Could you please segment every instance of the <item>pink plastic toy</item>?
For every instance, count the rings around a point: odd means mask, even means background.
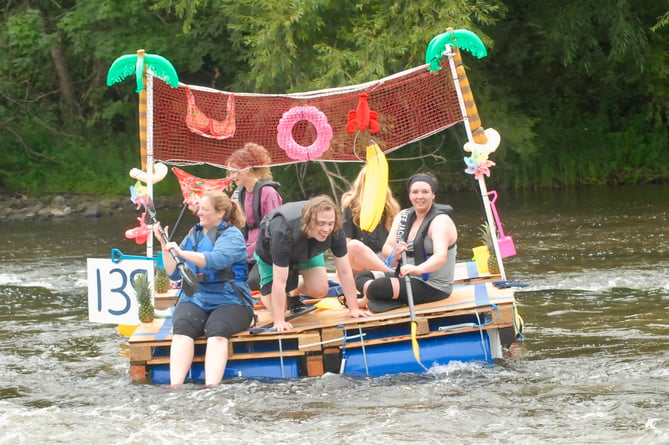
[[[499,231],[500,236],[498,239],[498,244],[500,252],[501,258],[505,258],[516,255],[516,251],[514,243],[510,236],[505,236],[499,217],[496,207],[496,201],[498,197],[497,192],[493,190],[493,191],[488,192],[488,195],[492,196],[490,203],[494,218]]]

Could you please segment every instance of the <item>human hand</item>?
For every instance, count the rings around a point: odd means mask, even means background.
[[[291,323],[287,321],[283,320],[284,321],[275,321],[272,328],[278,332],[282,332],[287,331],[293,329],[293,327]]]
[[[394,252],[394,256],[396,260],[400,260],[402,256],[402,254],[408,250],[408,245],[406,242],[402,241],[398,242]]]
[[[423,272],[421,271],[419,266],[411,264],[405,264],[400,267],[400,276],[411,275],[422,275]]]
[[[374,314],[372,312],[368,310],[364,310],[357,308],[349,310],[349,314],[351,318],[359,318],[371,316]]]
[[[174,242],[170,241],[172,242],[168,242],[161,245],[162,249],[163,250],[167,251],[174,250],[178,256],[180,256],[182,252],[182,251],[178,243]]]

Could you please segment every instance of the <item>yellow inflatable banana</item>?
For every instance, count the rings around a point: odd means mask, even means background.
[[[374,230],[381,220],[384,211],[388,186],[388,164],[384,153],[376,143],[373,143],[366,148],[366,174],[362,197],[360,216],[360,226],[362,230],[370,232]]]

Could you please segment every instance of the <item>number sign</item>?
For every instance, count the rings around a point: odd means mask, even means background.
[[[147,273],[151,283],[154,271],[154,262],[143,260],[125,260],[115,263],[110,259],[98,259],[88,258],[87,263],[89,321],[101,323],[126,324],[138,324],[138,306],[132,282],[139,273]]]

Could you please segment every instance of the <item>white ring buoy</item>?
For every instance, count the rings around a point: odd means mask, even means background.
[[[291,159],[302,161],[316,159],[329,149],[333,134],[333,130],[329,123],[326,115],[315,107],[311,106],[295,106],[283,114],[277,127],[278,134],[277,139],[278,144]],[[303,146],[297,143],[293,137],[293,126],[303,120],[308,121],[315,127],[317,135],[316,139],[310,146]]]
[[[168,167],[164,164],[159,162],[154,164],[154,171],[151,178],[152,185],[160,181],[165,178],[168,172]],[[137,168],[132,168],[129,173],[129,176],[132,178],[148,184],[148,173],[141,170]]]

